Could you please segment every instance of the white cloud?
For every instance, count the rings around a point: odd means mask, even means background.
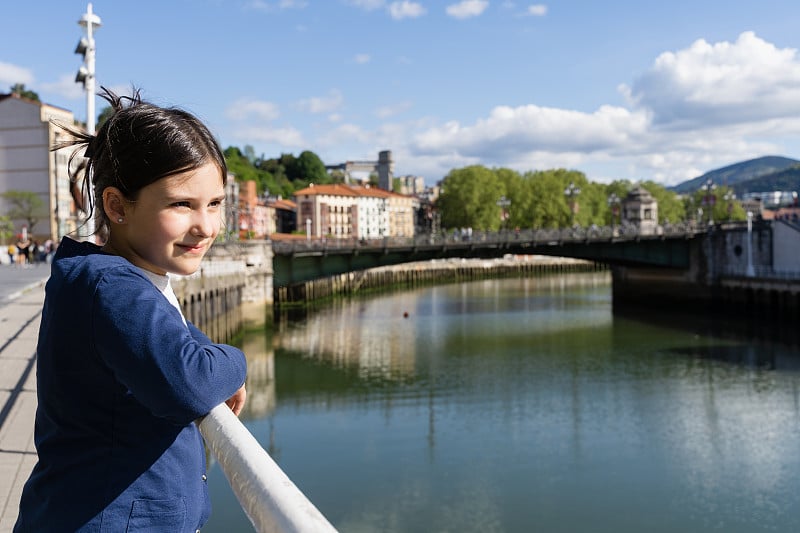
[[[426,9],[421,4],[405,0],[390,3],[388,9],[391,17],[396,20],[400,20],[406,18],[417,18],[426,14]]]
[[[307,149],[308,144],[299,130],[291,127],[282,128],[268,127],[247,127],[235,129],[232,137],[239,140],[244,141],[248,144],[268,143],[277,145],[287,149],[296,149],[303,150]]]
[[[38,84],[42,92],[52,93],[70,100],[74,100],[79,99],[85,96],[85,91],[82,84],[75,82],[75,73],[62,74],[55,82],[42,82]],[[130,87],[128,86],[122,94],[126,94],[130,93]],[[108,87],[112,90],[115,89]]]
[[[229,105],[225,111],[226,117],[232,120],[240,121],[247,120],[272,121],[279,117],[280,114],[278,106],[270,102],[257,100],[251,100],[242,98]]]
[[[251,0],[244,5],[245,9],[269,12],[273,12],[278,10],[293,9],[301,9],[308,6],[308,2],[305,0],[280,0],[273,2],[269,2],[265,0]]]
[[[453,18],[464,19],[481,15],[489,5],[488,0],[462,0],[461,2],[447,6],[446,13]]]
[[[532,16],[545,16],[548,10],[547,6],[543,4],[536,4],[534,5],[530,5],[526,10],[526,14]]]
[[[335,89],[330,91],[329,95],[324,97],[314,97],[298,101],[293,105],[298,109],[310,113],[329,113],[335,111],[340,108],[343,103],[344,99],[340,91]]]
[[[620,107],[604,106],[591,114],[568,110],[527,105],[514,108],[505,106],[494,108],[488,118],[478,120],[473,126],[463,126],[454,121],[427,131],[417,136],[413,144],[419,152],[445,151],[486,158],[497,161],[513,153],[539,151],[574,151],[589,152],[614,148],[645,132],[648,118],[642,113],[636,114]]]
[[[374,109],[374,116],[384,123],[374,126],[356,123],[340,114],[345,99],[338,90],[299,102],[292,107],[308,113],[324,113],[325,120],[315,123],[307,138],[293,128],[232,128],[238,137],[250,143],[263,142],[278,144],[284,149],[301,150],[310,146],[329,162],[374,157],[381,149],[392,149],[398,172],[424,175],[432,184],[451,170],[472,164],[512,168],[521,171],[562,167],[579,169],[596,181],[651,179],[671,186],[715,168],[760,155],[779,154],[797,158],[800,139],[800,62],[794,49],[780,49],[748,32],[733,42],[710,43],[700,40],[682,49],[661,54],[632,84],[619,87],[629,98],[627,106],[602,105],[589,112],[531,104],[488,108],[482,118],[468,122],[453,120],[444,122],[425,117],[406,122],[394,120],[413,106],[407,101]]]
[[[645,109],[652,113],[654,122],[659,126],[681,129],[714,126],[724,124],[758,122],[800,114],[800,66],[796,49],[780,49],[758,37],[752,32],[744,32],[734,43],[722,42],[711,44],[702,39],[695,42],[688,48],[677,52],[665,52],[658,57],[650,69],[633,82],[632,87],[622,86],[621,91],[627,96],[633,106]]]
[[[354,61],[359,64],[365,64],[371,61],[371,57],[369,54],[363,53],[359,53],[361,54],[357,54],[354,58]]]
[[[341,92],[333,88],[326,96],[316,96],[295,102],[294,108],[307,113],[330,113],[340,108],[345,100]]]
[[[600,168],[604,174],[591,179],[652,179],[670,185],[695,177],[708,170],[760,155],[786,153],[787,145],[800,139],[800,62],[794,49],[780,49],[746,31],[733,43],[710,44],[701,40],[680,51],[661,54],[650,68],[629,87],[620,87],[629,97],[630,107],[604,105],[591,113],[532,105],[495,107],[486,117],[469,124],[453,121],[409,129],[397,140],[408,139],[404,148],[410,157],[441,163],[444,174],[458,162],[471,161],[490,166],[506,166],[520,170],[572,165],[576,168]]]
[[[347,0],[346,4],[361,8],[369,11],[381,8],[385,5],[385,0]]]
[[[0,62],[0,83],[10,86],[19,83],[24,84],[29,86],[28,89],[32,89],[31,85],[34,83],[34,75],[29,69],[8,63]],[[2,90],[6,90],[5,86]]]
[[[337,127],[322,134],[315,140],[315,144],[323,148],[337,147],[341,145],[343,139],[347,139],[347,143],[368,143],[373,136],[371,132],[364,130],[361,126],[351,123],[345,123],[337,126]],[[353,153],[345,156],[346,157],[354,158]]]

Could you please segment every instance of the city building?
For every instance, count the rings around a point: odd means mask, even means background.
[[[346,184],[352,183],[356,180],[352,173],[366,173],[369,175],[375,174],[377,178],[379,187],[385,190],[391,190],[394,178],[394,164],[391,151],[385,150],[379,152],[377,161],[347,161],[343,163],[332,165],[326,165],[326,169],[329,173],[334,172],[340,172],[343,176]]]
[[[253,179],[239,183],[240,190],[238,206],[239,208],[239,235],[240,239],[267,239],[269,235],[276,232],[275,209],[269,206],[261,200],[257,193],[257,184]]]
[[[295,202],[279,197],[268,200],[267,205],[271,207],[275,210],[276,222],[276,233],[291,234],[297,230],[297,206]]]
[[[414,235],[416,212],[419,207],[419,200],[413,197],[387,191],[381,188],[364,185],[354,185],[335,184],[331,185],[312,185],[296,192],[295,197],[297,205],[297,227],[306,231],[309,238],[318,238],[322,237],[372,239],[387,237],[410,237]]]
[[[322,185],[312,185],[295,192],[295,201],[297,205],[297,227],[306,231],[307,236],[314,238],[330,237],[335,238],[347,238],[357,234],[357,202],[358,194],[344,184]]]
[[[400,193],[406,195],[420,196],[424,194],[426,190],[424,179],[423,177],[414,175],[407,175],[403,176],[396,178],[400,183]]]
[[[239,234],[238,203],[239,201],[239,185],[235,178],[234,174],[228,171],[226,180],[225,195],[224,226],[221,231],[222,237],[225,241],[237,239]]]
[[[51,146],[67,139],[66,135],[53,121],[68,126],[75,126],[74,114],[70,111],[12,94],[1,94],[0,99],[0,193],[11,191],[35,192],[44,203],[40,213],[33,213],[38,220],[31,228],[26,220],[13,220],[15,231],[19,234],[24,229],[30,234],[32,239],[42,241],[49,239],[57,241],[63,236],[76,230],[78,226],[78,207],[74,199],[80,196],[79,190],[69,182],[68,167],[71,150],[66,148],[54,152],[50,151]],[[8,213],[9,205],[0,197],[0,214]]]
[[[747,192],[742,195],[742,200],[760,200],[764,209],[777,209],[783,207],[796,207],[798,204],[798,193],[795,191],[767,191],[763,192]]]

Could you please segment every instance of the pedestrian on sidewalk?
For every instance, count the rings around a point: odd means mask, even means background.
[[[199,531],[210,515],[204,445],[194,421],[224,401],[238,416],[245,402],[245,354],[231,346],[214,343],[184,318],[170,284],[169,274],[188,275],[196,271],[220,229],[227,171],[222,152],[208,129],[196,117],[180,109],[159,107],[143,101],[138,93],[121,97],[104,88],[102,94],[114,111],[95,136],[63,126],[76,139],[70,142],[86,159],[84,186],[92,186],[96,203],[98,231],[108,236],[103,246],[64,238],[54,258],[46,291],[37,350],[38,407],[34,426],[38,461],[24,487],[15,532],[76,531]],[[96,207],[89,203],[89,217]]]

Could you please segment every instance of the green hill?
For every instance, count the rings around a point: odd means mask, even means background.
[[[800,161],[780,156],[764,156],[710,171],[696,178],[687,181],[671,188],[680,194],[692,192],[699,189],[710,179],[717,185],[726,185],[732,187],[738,195],[747,192],[756,192],[778,190],[797,190],[800,186],[800,170],[794,167],[800,166]],[[784,171],[794,170],[794,171],[784,175]]]
[[[745,193],[752,192],[787,191],[800,191],[800,164],[786,169],[749,180],[737,183],[731,187],[739,198]]]

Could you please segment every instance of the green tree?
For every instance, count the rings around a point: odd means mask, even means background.
[[[30,191],[12,190],[8,190],[0,195],[5,200],[8,205],[6,214],[10,220],[24,220],[29,230],[33,229],[37,222],[46,216],[43,199],[36,193]]]
[[[589,183],[584,174],[578,171],[562,169],[539,171],[526,173],[524,177],[531,191],[532,203],[530,218],[532,228],[550,228],[567,227],[572,224],[573,214],[570,203],[574,202],[575,211],[574,218],[576,224],[585,225],[592,223],[596,216],[602,216],[594,213],[599,204],[598,197],[603,195],[594,187],[590,188]],[[564,192],[570,184],[580,189],[580,193],[569,199]]]
[[[509,203],[506,208],[507,218],[505,221],[501,220],[501,227],[507,228],[526,227],[530,224],[526,218],[527,211],[530,209],[531,201],[530,194],[520,173],[511,169],[505,168],[497,168],[493,170],[499,184],[499,188],[497,192],[498,198],[495,202],[495,205],[500,196],[504,196]],[[498,216],[502,216],[502,207],[499,207],[500,211]]]
[[[39,102],[41,101],[39,95],[35,92],[26,88],[24,84],[18,83],[11,86],[11,93],[19,96],[25,98]]]
[[[225,159],[228,170],[234,174],[237,181],[241,182],[250,180],[258,182],[259,180],[258,171],[241,152],[238,148],[232,147],[228,147],[224,152]]]
[[[244,155],[247,159],[252,165],[257,165],[257,158],[255,154],[255,151],[252,145],[245,145],[244,150]]]
[[[715,222],[732,221],[741,221],[746,219],[746,213],[740,202],[734,199],[734,194],[732,188],[725,186],[720,187],[715,187],[710,191],[705,188],[696,191],[687,197],[684,201],[684,206],[693,219],[706,222],[710,220]],[[701,220],[699,212],[700,208],[702,212]]]
[[[332,179],[328,174],[322,161],[314,152],[308,151],[304,151],[296,159],[294,165],[294,169],[298,176],[297,177],[307,183],[325,184],[332,183]]]
[[[480,230],[498,230],[501,225],[501,212],[497,202],[502,195],[500,181],[495,172],[483,166],[476,165],[453,170],[442,180],[442,192],[437,202],[442,218],[441,222],[444,228],[452,228],[469,227]]]
[[[332,183],[345,183],[346,176],[344,170],[335,169],[330,172],[330,176]],[[377,180],[377,175],[376,178]]]
[[[0,216],[0,239],[2,239],[2,243],[6,244],[9,239],[15,235],[14,225],[9,216]]]

